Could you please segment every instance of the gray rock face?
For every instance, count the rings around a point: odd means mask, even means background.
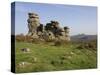
[[[64,41],[70,41],[69,30],[69,28],[67,26],[63,28],[60,27],[60,23],[57,21],[51,21],[51,22],[46,24],[46,25],[41,24],[39,18],[38,14],[34,13],[28,13],[28,17],[29,17],[27,21],[28,22],[28,26],[29,32],[28,30],[28,35],[33,37],[34,38],[42,39],[46,41],[56,40],[56,39]]]
[[[40,24],[39,17],[36,13],[29,13],[28,16],[29,17],[27,21],[28,21],[28,26],[29,32],[28,30],[28,35],[32,36],[36,38],[38,37],[36,34],[37,28]]]

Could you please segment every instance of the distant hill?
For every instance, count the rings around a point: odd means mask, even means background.
[[[97,35],[90,35],[81,34],[77,35],[71,36],[71,41],[85,41],[96,40],[97,39]]]

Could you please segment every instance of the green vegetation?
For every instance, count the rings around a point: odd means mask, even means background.
[[[17,73],[30,72],[34,72],[49,71],[53,71],[66,70],[81,69],[85,69],[96,68],[97,66],[97,52],[96,50],[92,50],[92,48],[84,48],[86,47],[79,49],[81,48],[77,48],[81,45],[79,44],[73,43],[69,43],[64,45],[58,46],[53,45],[53,43],[39,43],[41,44],[37,43],[37,44],[32,43],[20,42],[16,42],[16,59],[15,57],[16,61],[16,71]],[[30,50],[30,52],[23,53],[21,50],[23,48],[29,48]],[[28,65],[25,65],[22,67],[18,64],[22,62],[28,62]],[[36,58],[35,62],[34,59],[34,58]]]

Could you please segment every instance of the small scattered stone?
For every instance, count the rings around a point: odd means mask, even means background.
[[[35,57],[33,57],[32,60],[32,62],[37,62],[37,58]]]
[[[22,48],[21,51],[25,53],[30,52],[30,49],[28,48]]]
[[[71,56],[66,57],[69,59],[71,59]]]
[[[21,62],[17,65],[21,68],[23,68],[28,66],[32,64],[33,63],[25,62]]]
[[[69,53],[72,55],[75,53],[71,52]]]

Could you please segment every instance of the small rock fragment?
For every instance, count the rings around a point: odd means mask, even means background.
[[[30,49],[28,48],[22,48],[21,51],[25,53],[30,52]]]

